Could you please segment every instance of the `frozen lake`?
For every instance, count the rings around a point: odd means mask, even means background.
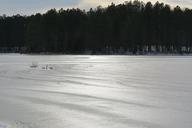
[[[171,57],[159,56],[64,56],[60,55],[56,56],[36,56],[12,54],[0,55],[0,128],[192,128],[192,57],[184,57],[175,56]],[[35,68],[30,68],[32,62],[39,65]],[[47,70],[44,68],[48,65]]]

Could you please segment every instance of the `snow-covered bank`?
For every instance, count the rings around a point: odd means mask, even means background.
[[[192,73],[192,57],[186,56],[182,57],[176,56],[168,56],[164,57],[160,56],[72,56],[68,55],[64,56],[60,55],[42,56],[18,55],[0,55],[0,122],[5,122],[1,125],[11,128],[191,128],[192,124],[191,120],[192,116],[192,83],[191,79]],[[43,69],[47,64],[54,68],[51,70],[45,70]],[[38,67],[31,68],[32,61],[38,63]]]

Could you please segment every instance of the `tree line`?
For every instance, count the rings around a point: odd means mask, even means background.
[[[59,9],[61,10],[52,9],[43,14],[38,13],[30,16],[23,16],[17,15],[8,17],[4,15],[0,17],[0,51],[6,51],[14,48],[14,51],[30,53],[55,53],[78,54],[137,54],[160,53],[192,53],[192,10],[187,8],[182,9],[178,6],[172,7],[166,4],[158,2],[154,4],[150,2],[144,3],[145,2],[134,0],[136,1],[127,1],[122,4],[116,5],[112,3],[112,4],[104,8],[100,6],[92,10],[92,8],[88,11],[77,9]]]

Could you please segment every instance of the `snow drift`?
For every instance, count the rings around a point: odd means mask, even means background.
[[[172,57],[150,56],[75,56],[57,56],[53,55],[49,56],[35,56],[11,54],[0,55],[0,128],[191,128],[192,124],[191,120],[192,116],[192,83],[191,79],[192,75],[192,57],[182,57],[176,56]],[[30,67],[32,62],[38,63],[38,67],[33,68]],[[42,69],[47,65],[52,66],[51,70],[46,70]]]

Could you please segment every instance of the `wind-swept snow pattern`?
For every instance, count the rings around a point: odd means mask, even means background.
[[[192,128],[192,74],[192,57],[182,57],[176,56],[172,57],[158,56],[94,56],[50,55],[36,56],[28,55],[6,54],[0,56],[0,128]]]

